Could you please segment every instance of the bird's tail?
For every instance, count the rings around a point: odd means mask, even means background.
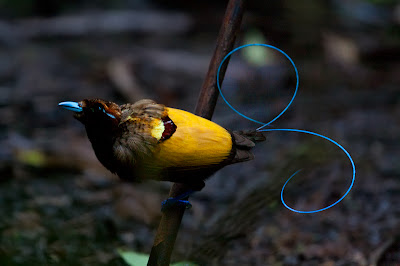
[[[266,140],[265,136],[261,132],[254,130],[247,130],[245,131],[236,131],[232,132],[233,141],[235,146],[235,154],[231,162],[232,164],[235,163],[246,161],[254,159],[254,155],[252,154],[251,150],[255,145],[255,143],[264,141]]]

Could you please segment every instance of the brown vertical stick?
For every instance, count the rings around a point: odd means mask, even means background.
[[[209,68],[202,86],[195,111],[195,114],[211,120],[217,101],[219,92],[216,85],[216,77],[219,66],[225,56],[233,49],[237,33],[239,32],[240,26],[244,11],[244,6],[245,0],[230,0],[228,4],[224,19],[218,36],[217,43],[213,56],[210,62]],[[219,78],[221,85],[229,62],[229,57],[221,68]]]
[[[236,36],[239,31],[244,11],[244,4],[245,0],[230,0],[228,4],[222,25],[219,34],[216,47],[212,58],[203,84],[200,93],[195,111],[195,114],[211,120],[214,111],[218,96],[218,90],[216,86],[216,77],[219,65],[223,59],[233,48]],[[186,208],[177,206],[163,212],[160,223],[149,258],[148,265],[167,266],[170,264],[170,259],[177,235],[185,209]],[[189,189],[182,184],[175,183],[172,187],[169,194],[170,197],[177,197]],[[222,83],[228,63],[227,59],[220,71],[220,82]]]

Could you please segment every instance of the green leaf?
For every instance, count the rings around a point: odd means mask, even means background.
[[[149,255],[132,251],[128,251],[120,249],[117,250],[119,254],[128,265],[133,266],[146,266],[148,262],[149,258]]]
[[[146,266],[148,262],[149,258],[149,255],[147,254],[131,251],[120,249],[116,250],[119,254],[128,265],[133,266]],[[170,265],[173,266],[198,266],[198,265],[191,262],[184,261],[182,262],[178,262]]]

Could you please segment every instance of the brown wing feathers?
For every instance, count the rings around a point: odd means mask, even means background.
[[[254,159],[254,155],[252,154],[251,149],[255,146],[255,142],[260,142],[265,141],[265,136],[260,132],[258,132],[254,130],[249,130],[247,131],[236,131],[232,132],[232,136],[234,144],[235,152],[235,154],[231,162],[232,164],[235,163],[242,162]]]

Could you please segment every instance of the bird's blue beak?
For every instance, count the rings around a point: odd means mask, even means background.
[[[83,108],[78,104],[80,103],[69,101],[65,101],[67,102],[61,102],[57,105],[64,108],[65,108],[65,109],[73,111],[78,113],[83,111]]]

